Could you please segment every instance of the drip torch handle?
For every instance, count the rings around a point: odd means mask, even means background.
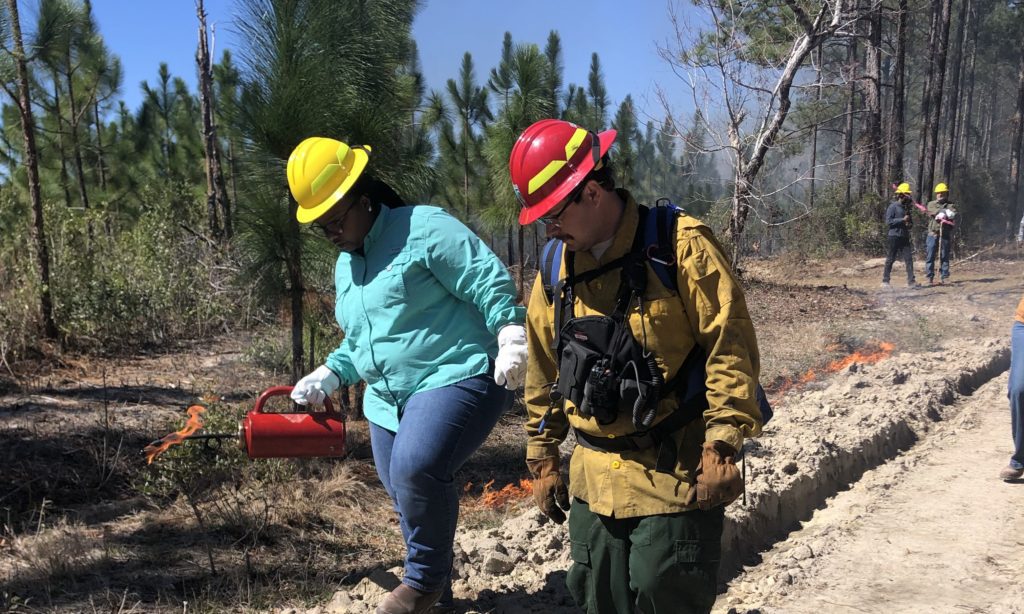
[[[264,412],[264,406],[269,398],[281,396],[288,396],[294,388],[291,386],[275,386],[264,390],[257,399],[253,412],[258,413],[272,413],[270,412]],[[335,410],[331,397],[327,396],[324,400],[324,407],[327,413],[334,414],[340,413]],[[279,413],[311,413],[309,412],[276,412]]]

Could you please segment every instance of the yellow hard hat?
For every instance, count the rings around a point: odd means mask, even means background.
[[[936,185],[934,189],[934,193],[938,194],[939,193],[948,193],[949,191],[947,184],[941,182]]]
[[[310,137],[301,142],[292,152],[287,162],[287,177],[291,192],[298,204],[296,216],[300,223],[309,223],[320,217],[342,198],[363,172],[368,161],[369,146],[351,147],[345,143],[326,137]]]
[[[903,182],[896,187],[895,192],[897,194],[905,194],[909,195],[912,194],[910,184],[906,182]]]

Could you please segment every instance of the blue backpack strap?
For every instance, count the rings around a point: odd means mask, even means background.
[[[646,216],[644,234],[644,243],[646,251],[646,256],[653,270],[663,285],[674,291],[678,291],[677,276],[677,267],[674,238],[676,217],[683,211],[669,202],[651,208],[650,214]]]
[[[560,272],[564,242],[558,239],[550,239],[545,245],[542,250],[541,261],[540,265],[543,287],[549,303],[554,300],[555,287],[559,280],[559,272]]]

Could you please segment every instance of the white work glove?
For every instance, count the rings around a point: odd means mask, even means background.
[[[940,210],[935,217],[935,220],[941,222],[941,221],[946,219],[946,214],[945,210]]]
[[[955,218],[956,212],[951,209],[946,209],[942,212],[945,213],[945,218],[949,220],[951,220]]]
[[[494,378],[495,382],[509,390],[516,390],[522,384],[525,379],[527,360],[526,332],[522,325],[513,324],[505,326],[499,330],[497,338],[499,349],[495,364]]]
[[[320,365],[316,370],[299,380],[294,386],[290,396],[293,401],[301,405],[312,404],[322,404],[326,398],[339,387],[341,382],[336,374],[325,365]]]

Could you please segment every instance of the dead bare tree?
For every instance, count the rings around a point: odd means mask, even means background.
[[[733,248],[732,266],[737,266],[741,255],[741,240],[752,203],[760,197],[755,186],[768,154],[777,146],[793,101],[794,81],[805,61],[812,51],[843,28],[850,28],[863,11],[875,6],[851,9],[849,0],[824,0],[811,5],[813,12],[804,8],[809,5],[792,0],[785,0],[785,5],[794,20],[788,24],[792,37],[786,53],[771,57],[751,57],[750,37],[744,30],[744,6],[731,0],[697,0],[696,4],[707,16],[711,28],[688,35],[673,7],[669,17],[676,26],[678,48],[660,49],[661,56],[676,68],[691,72],[689,84],[697,96],[715,99],[722,112],[726,135],[709,135],[729,153],[733,174],[729,235]],[[749,128],[748,120],[751,116],[760,118],[753,129]]]
[[[208,221],[210,233],[215,237],[225,236],[230,239],[232,232],[230,209],[225,182],[220,160],[220,153],[214,116],[212,89],[213,78],[205,11],[203,0],[196,0],[196,9],[199,22],[199,42],[196,56],[199,78],[199,90],[202,119],[206,168]]]

